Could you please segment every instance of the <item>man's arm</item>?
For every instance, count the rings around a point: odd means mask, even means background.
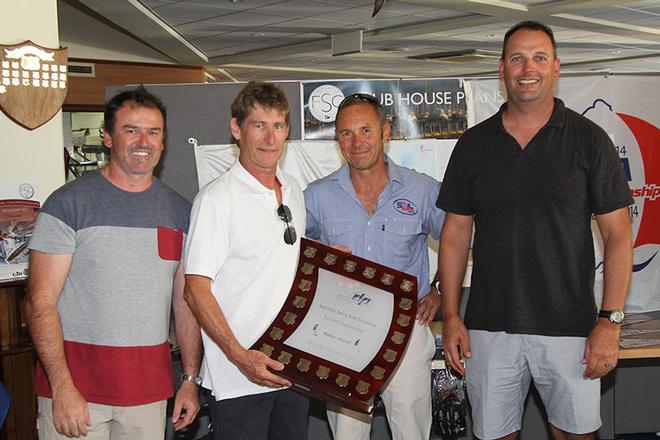
[[[433,286],[430,292],[424,297],[419,301],[418,306],[417,315],[417,319],[420,325],[428,325],[434,318],[441,304],[441,294]]]
[[[441,184],[437,181],[429,195],[425,198],[425,215],[424,227],[430,236],[440,241],[440,236],[445,217],[445,212],[437,207],[436,204]],[[422,325],[429,325],[436,315],[441,305],[441,292],[435,286],[433,282],[429,293],[418,302],[417,320]],[[433,280],[439,280],[439,266]],[[417,281],[422,283],[422,280]]]
[[[184,297],[194,315],[206,333],[220,348],[231,362],[235,364],[249,380],[259,385],[276,388],[292,385],[289,381],[272,373],[268,369],[279,371],[283,369],[284,365],[277,361],[270,358],[262,352],[243,348],[233,333],[219,305],[211,291],[211,280],[205,276],[197,275],[185,275]]]
[[[628,291],[632,268],[632,237],[630,217],[628,208],[624,207],[606,214],[595,216],[597,221],[604,245],[604,285],[601,309],[606,310],[614,309],[623,310]],[[601,377],[609,373],[617,364],[619,347],[620,325],[611,323],[608,319],[600,318],[588,337],[586,343],[583,361],[586,365],[584,377],[593,379]]]
[[[183,297],[185,279],[183,273],[183,263],[180,263],[173,282],[173,307],[175,318],[177,342],[180,348],[183,370],[183,375],[198,376],[201,357],[201,335],[199,325]],[[189,381],[183,381],[176,395],[172,418],[175,431],[182,429],[192,423],[199,411],[199,390],[197,385]]]
[[[469,216],[447,213],[440,239],[440,245],[438,257],[438,265],[442,290],[442,299],[443,341],[445,359],[453,369],[463,374],[464,370],[461,361],[461,351],[464,356],[469,358],[471,354],[467,330],[460,316],[460,300],[462,293],[462,284],[465,274],[471,236],[472,232],[473,216]]]
[[[26,315],[34,345],[51,386],[53,397],[53,414],[56,431],[69,437],[78,437],[87,435],[87,428],[90,423],[87,402],[74,385],[64,354],[63,335],[59,313],[56,306],[72,263],[72,254],[50,254],[32,250],[30,254],[30,273],[28,285],[28,293],[25,304]]]

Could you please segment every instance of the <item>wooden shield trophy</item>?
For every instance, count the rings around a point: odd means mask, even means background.
[[[292,381],[295,389],[311,396],[369,414],[373,406],[373,397],[393,372],[403,356],[415,322],[417,306],[417,282],[416,277],[303,238],[301,242],[301,252],[295,279],[287,300],[270,326],[251,348],[262,352],[284,364],[284,370],[275,373]]]
[[[58,112],[64,102],[67,90],[67,49],[49,49],[38,45],[28,40],[20,44],[11,46],[0,45],[0,107],[8,117],[25,128],[32,130],[46,123]]]

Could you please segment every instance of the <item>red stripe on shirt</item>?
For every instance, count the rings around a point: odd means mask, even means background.
[[[88,402],[119,406],[130,406],[146,404],[166,399],[172,396],[174,391],[172,364],[168,343],[151,346],[118,347],[97,345],[64,341],[65,357],[75,385]],[[37,362],[36,370],[35,387],[37,395],[52,398],[52,390],[40,362]]]

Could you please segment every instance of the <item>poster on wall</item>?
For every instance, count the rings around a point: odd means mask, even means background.
[[[395,80],[349,80],[301,82],[301,91],[303,114],[303,140],[331,140],[335,138],[334,125],[338,106],[345,97],[357,93],[373,95],[382,105],[386,119],[392,127],[391,136],[392,140],[433,139],[457,139],[467,127],[466,99],[462,79],[451,79]]]
[[[599,77],[573,77],[560,79],[556,96],[562,99],[568,107],[599,124],[607,133],[612,140],[622,163],[635,203],[629,209],[632,218],[634,255],[632,279],[625,310],[630,313],[660,310],[660,208],[660,125],[660,114],[657,110],[657,104],[660,100],[660,91],[658,79],[654,77],[603,76]],[[476,123],[494,114],[505,99],[498,80],[474,80],[468,86],[471,99],[468,107],[475,109]],[[595,293],[597,304],[601,303],[603,279],[603,249],[596,223],[592,222],[596,247],[596,268]]]
[[[15,280],[25,279],[28,274],[28,266],[29,252],[28,245],[40,208],[40,202],[35,199],[35,186],[26,182],[7,184],[0,185],[0,283]]]

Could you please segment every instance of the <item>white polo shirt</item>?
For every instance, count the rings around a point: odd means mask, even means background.
[[[295,275],[299,253],[299,241],[305,230],[306,215],[302,190],[294,179],[277,168],[276,175],[282,186],[282,201],[290,208],[298,239],[293,246],[285,243],[283,238],[286,225],[277,214],[276,192],[265,187],[236,160],[227,172],[204,187],[194,199],[184,259],[185,273],[206,276],[212,280],[212,291],[236,337],[243,347],[249,348],[269,326],[286,299]],[[201,372],[204,387],[212,390],[216,400],[232,398],[272,391],[276,389],[256,385],[249,381],[202,330],[204,353]]]

